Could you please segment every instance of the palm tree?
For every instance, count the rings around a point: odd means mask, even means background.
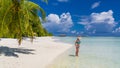
[[[0,0],[0,37],[6,37],[17,38],[20,45],[21,43],[23,35],[24,36],[30,37],[32,41],[33,39],[34,33],[41,34],[39,33],[43,34],[42,33],[44,34],[44,30],[41,24],[41,22],[38,15],[38,12],[40,12],[42,16],[42,19],[45,20],[45,15],[46,17],[44,10],[38,5],[34,3],[27,0]],[[46,2],[48,1],[46,0],[45,0]],[[39,34],[38,36],[40,36]]]

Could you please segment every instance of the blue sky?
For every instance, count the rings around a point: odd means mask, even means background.
[[[120,4],[120,0],[48,0],[48,4],[46,4],[40,0],[30,0],[40,5],[45,10],[47,15],[46,17],[47,21],[43,25],[48,31],[53,33],[55,35],[63,34],[72,35],[77,35],[94,36],[120,36]]]

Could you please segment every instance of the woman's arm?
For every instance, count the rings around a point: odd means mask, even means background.
[[[77,39],[75,42],[75,47],[76,45]]]

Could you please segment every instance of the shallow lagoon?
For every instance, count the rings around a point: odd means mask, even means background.
[[[120,37],[83,37],[81,40],[82,43],[81,44],[79,55],[79,57],[76,57],[74,52],[75,52],[74,42],[76,38],[77,37],[59,37],[57,38],[66,43],[69,43],[73,45],[74,46],[63,54],[56,58],[48,67],[49,68],[120,68]]]

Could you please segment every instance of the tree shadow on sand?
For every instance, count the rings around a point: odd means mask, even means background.
[[[12,48],[4,46],[0,46],[0,56],[2,54],[6,56],[12,56],[17,58],[18,56],[19,58],[18,53],[27,54],[35,54],[30,51],[36,51],[34,49],[30,49],[18,48]]]

